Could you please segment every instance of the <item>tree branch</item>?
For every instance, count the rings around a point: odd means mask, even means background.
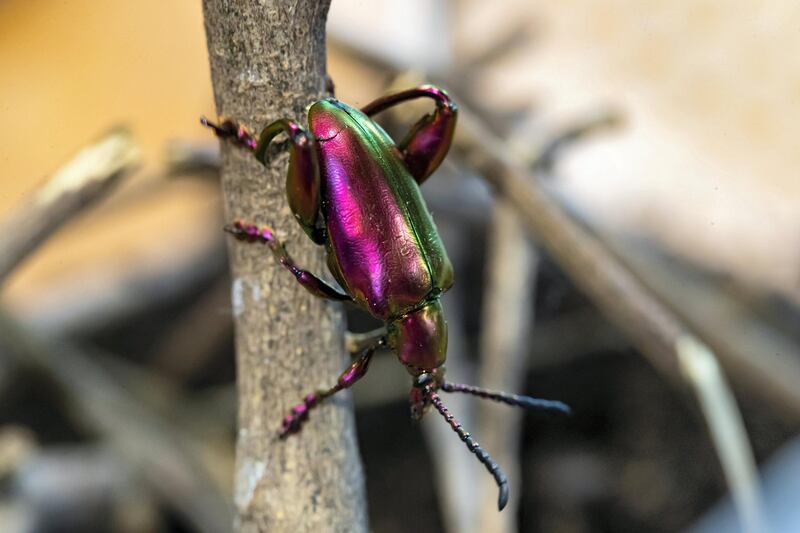
[[[67,409],[81,422],[107,439],[122,456],[139,471],[150,488],[197,531],[203,533],[226,533],[229,529],[229,509],[223,496],[192,452],[186,435],[151,412],[134,398],[90,358],[66,341],[49,340],[28,331],[0,308],[0,363],[39,370],[52,380],[56,390],[63,390]]]
[[[480,341],[480,364],[478,385],[486,388],[522,394],[528,368],[527,354],[529,332],[534,327],[531,299],[538,271],[538,255],[527,239],[517,215],[505,200],[499,200],[493,209],[489,227],[482,319],[484,323]],[[523,411],[519,409],[509,410],[507,406],[492,402],[482,402],[478,404],[477,419],[484,445],[493,451],[495,460],[510,472],[520,472],[520,451]],[[496,489],[487,475],[480,478],[479,517],[476,531],[512,532],[518,531],[517,514],[520,492],[518,475],[509,479],[512,488],[508,509],[503,513],[497,513],[492,496]]]
[[[138,164],[140,156],[139,150],[126,130],[117,128],[96,142],[80,151],[76,156],[60,169],[35,193],[31,200],[18,208],[7,217],[0,226],[0,284],[31,253],[66,221],[109,191],[118,181]]]
[[[233,241],[230,245],[236,335],[239,411],[235,497],[240,531],[299,532],[312,531],[353,532],[366,531],[366,503],[349,396],[344,394],[315,411],[301,433],[281,442],[277,437],[283,415],[308,392],[332,385],[345,363],[341,306],[312,298],[294,279],[274,263],[267,248]],[[305,123],[304,108],[325,92],[325,24],[329,1],[301,0],[289,4],[278,0],[204,0],[204,12],[214,91],[219,115],[235,118],[256,132],[272,120],[286,117]],[[312,271],[324,272],[323,251],[312,244],[289,213],[285,196],[286,155],[281,153],[266,170],[249,154],[224,144],[222,178],[226,217],[270,224],[287,243],[296,261]]]
[[[587,230],[577,223],[541,189],[534,177],[508,155],[500,140],[490,134],[477,117],[462,108],[461,117],[454,144],[454,151],[468,164],[479,171],[495,189],[516,211],[530,232],[538,237],[543,245],[570,277],[637,346],[653,365],[667,375],[685,381],[693,388],[705,417],[744,529],[748,531],[764,531],[764,521],[759,494],[757,470],[741,415],[714,353],[698,338],[636,277]]]

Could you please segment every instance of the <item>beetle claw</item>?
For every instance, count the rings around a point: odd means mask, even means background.
[[[230,127],[234,124],[230,121],[225,121],[219,124],[211,121],[203,115],[200,119],[201,124],[213,130],[216,135],[220,137],[228,137],[232,135],[236,131]]]
[[[319,393],[310,393],[304,398],[303,402],[292,407],[290,413],[284,417],[282,424],[282,429],[279,436],[283,440],[291,434],[299,432],[303,423],[308,419],[310,409],[316,406],[319,402]]]
[[[218,124],[213,122],[203,115],[200,120],[201,124],[212,129],[217,137],[224,139],[230,139],[237,145],[251,150],[255,150],[257,143],[255,138],[249,133],[245,127],[232,120],[227,119]]]
[[[226,224],[223,228],[224,231],[233,235],[238,239],[251,242],[260,241],[269,245],[277,248],[282,251],[281,243],[275,240],[274,230],[267,226],[258,226],[254,224],[250,224],[240,220],[237,220],[231,224]]]
[[[293,407],[292,413],[283,418],[282,429],[279,434],[280,439],[285,439],[290,435],[299,432],[304,421],[308,416],[307,411],[301,414],[295,413],[295,409]]]
[[[504,482],[499,486],[498,507],[498,511],[502,511],[507,505],[509,496],[509,492],[508,483]]]

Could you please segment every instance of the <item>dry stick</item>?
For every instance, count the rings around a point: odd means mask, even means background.
[[[106,193],[138,164],[140,157],[139,150],[126,130],[118,128],[79,152],[75,157],[59,170],[36,192],[31,200],[14,210],[0,225],[0,285],[21,262],[66,221],[80,212],[85,207],[100,198]]]
[[[511,392],[520,392],[524,384],[527,367],[527,332],[531,329],[533,321],[530,297],[536,276],[538,260],[519,223],[518,217],[505,200],[499,200],[493,211],[489,225],[486,269],[488,280],[484,287],[483,325],[480,342],[481,363],[479,373],[479,385],[486,388]],[[523,411],[493,402],[479,402],[477,419],[480,436],[486,449],[491,450],[496,461],[508,472],[520,472],[519,448],[520,434]],[[497,489],[490,478],[482,476],[479,502],[474,502],[480,509],[475,531],[512,532],[518,530],[516,517],[519,498],[519,476],[509,476],[511,487],[508,508],[502,513],[497,513],[491,494]]]
[[[76,287],[71,280],[58,280],[48,287],[47,298],[28,309],[15,310],[15,317],[35,329],[48,332],[54,336],[63,336],[73,338],[89,336],[104,328],[122,323],[141,314],[149,309],[156,308],[193,292],[202,290],[222,275],[227,267],[221,235],[219,239],[204,239],[201,249],[180,255],[170,264],[155,263],[148,257],[133,260],[127,264],[125,270],[112,272],[105,278]],[[225,319],[230,314],[227,303],[220,315]]]
[[[167,169],[167,176],[178,176],[187,175],[201,176],[208,175],[214,179],[218,179],[220,160],[219,144],[211,140],[200,142],[183,139],[175,139],[167,143],[164,152],[165,165]]]
[[[622,264],[592,235],[573,219],[541,189],[534,176],[509,156],[502,141],[494,136],[472,115],[462,107],[454,147],[457,154],[468,164],[479,171],[494,188],[496,192],[513,206],[529,231],[534,234],[570,277],[641,350],[656,368],[673,377],[682,376],[691,384],[700,403],[745,532],[765,531],[755,463],[741,416],[714,354]]]
[[[236,338],[239,409],[235,498],[238,514],[237,527],[242,531],[258,531],[302,533],[310,531],[367,532],[365,489],[355,436],[351,401],[345,392],[315,411],[301,433],[281,442],[277,438],[282,416],[308,392],[331,386],[347,362],[342,335],[344,330],[341,306],[312,297],[294,279],[276,265],[267,248],[230,240]],[[304,108],[325,93],[325,24],[329,1],[309,0],[286,2],[279,0],[203,0],[204,14],[213,83],[218,115],[239,119],[246,126],[256,131],[273,120],[286,117],[305,124]],[[323,250],[308,239],[289,212],[285,195],[286,153],[272,159],[266,170],[251,154],[224,143],[223,147],[222,184],[227,218],[270,224],[285,241],[299,264],[315,272],[325,272]]]
[[[487,267],[488,281],[484,289],[483,328],[481,337],[479,382],[484,388],[516,392],[522,389],[528,365],[529,332],[534,323],[531,301],[538,269],[538,256],[528,241],[519,223],[519,217],[505,199],[499,199],[493,209],[488,231]],[[509,471],[519,471],[519,443],[522,412],[517,410],[508,411],[507,406],[489,402],[480,402],[476,427],[485,435],[484,442],[488,449],[494,450],[495,459]],[[607,112],[565,129],[551,139],[538,150],[531,164],[535,168],[550,169],[562,150],[576,141],[607,127],[617,125],[617,113]],[[482,497],[474,505],[479,505],[478,531],[517,532],[516,509],[519,495],[512,477],[509,512],[497,514],[490,498]],[[495,491],[490,479],[483,478],[481,485],[482,496]]]
[[[678,267],[669,259],[635,244],[607,237],[607,242],[614,253],[618,254],[639,273],[642,280],[672,308],[677,310],[701,337],[719,353],[726,369],[744,385],[753,388],[759,393],[758,399],[787,421],[797,421],[800,404],[800,348],[787,333],[782,333],[761,317],[759,307],[737,293],[737,289],[707,278],[702,272]]]
[[[53,380],[55,386],[62,390],[75,417],[109,441],[114,447],[143,477],[152,491],[184,519],[195,531],[207,533],[224,533],[230,529],[230,511],[225,498],[190,451],[190,445],[177,429],[146,409],[139,400],[132,397],[88,356],[65,342],[51,343],[28,331],[0,309],[0,357],[18,367],[39,370]]]
[[[16,364],[33,366],[43,371],[65,390],[83,420],[110,440],[124,457],[139,467],[153,489],[199,531],[214,533],[226,531],[229,513],[224,499],[203,472],[168,435],[169,431],[153,418],[86,357],[68,346],[60,344],[57,352],[49,349],[0,311],[0,336],[7,349],[2,352]],[[32,200],[14,211],[1,226],[4,240],[0,241],[0,283],[19,264],[65,222],[106,193],[139,163],[139,150],[125,129],[117,129],[81,151],[36,192]]]
[[[208,370],[208,366],[219,352],[224,342],[231,336],[232,324],[221,311],[227,309],[229,298],[229,280],[225,277],[221,277],[213,282],[191,307],[176,317],[170,329],[157,343],[150,360],[150,364],[160,376],[167,377],[180,384],[185,384],[191,381],[194,376]]]

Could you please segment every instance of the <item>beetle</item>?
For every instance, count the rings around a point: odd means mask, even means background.
[[[465,393],[515,406],[538,408],[568,413],[570,409],[562,402],[506,393],[446,381],[444,368],[447,346],[447,326],[439,297],[455,282],[453,268],[420,191],[420,185],[437,169],[447,154],[454,134],[459,109],[446,92],[429,84],[383,97],[358,110],[329,96],[313,103],[308,110],[308,130],[288,119],[277,120],[264,128],[257,139],[235,121],[229,119],[217,124],[200,119],[219,136],[253,152],[259,161],[267,165],[267,149],[275,137],[282,133],[288,137],[290,156],[286,182],[287,200],[297,222],[312,241],[326,248],[328,270],[344,291],[340,291],[297,265],[270,228],[239,220],[224,228],[240,240],[268,245],[278,261],[313,295],[334,300],[352,302],[386,323],[386,329],[374,337],[331,388],[310,393],[282,419],[281,438],[298,432],[312,410],[337,392],[350,387],[366,374],[374,352],[382,346],[392,349],[411,375],[413,383],[409,396],[412,418],[419,419],[432,405],[491,474],[499,488],[498,507],[502,511],[508,500],[508,479],[502,470],[445,407],[437,391]],[[421,118],[398,145],[371,117],[399,103],[425,97],[435,101],[435,110]]]

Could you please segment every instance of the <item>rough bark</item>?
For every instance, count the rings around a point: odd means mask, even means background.
[[[300,532],[313,531],[350,532],[367,531],[363,477],[355,437],[351,401],[345,393],[314,411],[301,433],[281,442],[277,437],[283,415],[308,392],[332,385],[346,362],[342,336],[344,329],[340,305],[313,298],[287,272],[276,265],[266,247],[233,241],[229,246],[234,283],[232,291],[236,336],[239,412],[235,498],[239,531]],[[287,117],[305,123],[305,108],[325,92],[325,22],[329,1],[303,0],[290,3],[274,0],[204,0],[204,14],[218,115],[237,119],[255,132],[272,120]],[[290,213],[285,196],[286,153],[273,158],[267,170],[246,152],[225,144],[223,148],[222,182],[226,216],[272,225],[298,263],[315,272],[324,272],[323,252],[306,237]]]

